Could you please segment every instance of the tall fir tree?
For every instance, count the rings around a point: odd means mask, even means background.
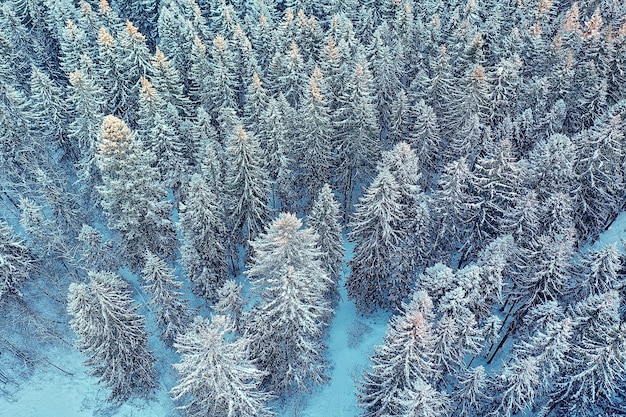
[[[253,255],[246,273],[252,283],[255,295],[261,299],[246,315],[246,334],[252,341],[253,355],[262,370],[266,371],[265,386],[284,395],[294,390],[303,391],[327,380],[323,339],[324,329],[328,326],[330,316],[329,303],[324,298],[330,283],[320,261],[320,254],[316,246],[317,237],[310,228],[302,229],[302,222],[292,214],[283,213],[267,227],[267,231],[252,241]]]
[[[190,417],[208,416],[213,417],[270,417],[274,415],[266,404],[273,396],[260,386],[266,373],[259,370],[251,358],[249,348],[251,341],[244,337],[233,336],[234,329],[231,321],[225,316],[217,315],[208,320],[197,316],[185,333],[181,334],[174,345],[181,356],[180,362],[173,365],[178,372],[178,384],[171,389],[172,399],[185,402],[180,408]]]
[[[112,390],[108,400],[123,401],[133,395],[149,396],[155,385],[154,355],[148,349],[144,318],[137,314],[137,308],[133,304],[127,284],[118,275],[108,272],[89,272],[89,283],[71,283],[69,289],[67,312],[71,315],[70,326],[78,336],[77,347],[87,358],[84,364],[91,368],[90,373],[99,377],[99,381]]]
[[[236,243],[247,246],[249,241],[253,239],[263,230],[269,219],[269,186],[267,172],[264,166],[263,156],[259,147],[256,137],[245,131],[241,126],[237,126],[231,133],[229,139],[229,144],[227,148],[226,185],[229,199],[227,205],[230,212],[231,232]]]
[[[180,208],[180,221],[179,225],[183,240],[181,250],[181,261],[186,275],[192,284],[195,293],[210,301],[216,300],[218,290],[222,285],[226,277],[227,267],[225,259],[225,216],[223,204],[219,195],[215,193],[201,174],[194,174],[190,179],[184,202]]]
[[[339,281],[341,277],[341,266],[344,256],[344,252],[342,234],[342,227],[340,221],[340,212],[339,205],[336,201],[329,185],[325,184],[320,191],[316,200],[306,220],[308,225],[315,233],[318,236],[317,245],[321,253],[321,263],[333,284],[330,286],[328,294],[331,300],[337,301],[338,295],[337,289]]]
[[[175,276],[172,268],[168,267],[166,263],[151,252],[146,252],[146,260],[141,275],[145,284],[143,287],[146,292],[152,296],[150,302],[156,309],[156,320],[158,325],[161,329],[163,339],[170,344],[173,342],[177,335],[183,333],[189,320],[189,309],[188,302],[183,298],[183,294],[180,290],[183,285]]]
[[[432,390],[432,384],[438,380],[439,376],[434,360],[434,349],[435,339],[432,328],[434,316],[432,302],[427,293],[421,291],[415,293],[410,303],[402,305],[401,313],[391,318],[382,344],[376,347],[372,357],[373,367],[364,373],[363,378],[358,387],[359,406],[364,409],[363,416],[374,417],[392,415],[411,416],[417,406],[415,401],[423,386]]]
[[[103,122],[96,162],[101,174],[103,184],[96,187],[101,199],[101,203],[111,229],[122,233],[123,254],[133,269],[137,269],[141,262],[141,254],[146,248],[161,257],[169,260],[173,258],[176,238],[173,224],[170,218],[172,204],[167,198],[167,192],[160,179],[159,173],[153,165],[156,158],[135,136],[123,121],[113,116],[106,116]]]
[[[396,308],[408,296],[411,283],[411,276],[407,266],[408,255],[404,250],[403,244],[409,236],[404,228],[407,221],[405,207],[400,199],[400,193],[398,183],[390,172],[388,167],[384,167],[368,187],[359,202],[353,219],[350,224],[351,231],[347,238],[355,243],[354,256],[349,264],[351,271],[346,283],[346,287],[349,298],[353,299],[360,311],[371,312],[378,308]]]

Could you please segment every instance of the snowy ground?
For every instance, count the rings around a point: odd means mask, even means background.
[[[0,396],[0,417],[170,417],[179,415],[167,394],[174,382],[174,370],[165,362],[158,363],[161,385],[151,400],[131,400],[119,406],[112,406],[105,401],[109,391],[97,384],[97,379],[87,375],[87,369],[82,365],[83,357],[74,349],[68,346],[62,346],[45,353],[71,375],[49,366],[38,366],[33,376],[8,398]],[[330,381],[310,394],[295,398],[278,411],[283,417],[299,416],[306,417],[352,417],[358,415],[354,382],[368,365],[374,345],[381,343],[389,317],[389,313],[381,313],[368,317],[361,317],[357,314],[353,303],[347,300],[345,289],[340,287],[341,298],[329,332]],[[150,340],[152,349],[158,349],[157,356],[172,361],[177,360],[171,350],[165,350],[153,335]],[[352,244],[346,244],[346,257],[348,261],[352,256]],[[153,323],[148,322],[148,329],[154,334]],[[129,274],[122,274],[136,286]],[[344,282],[349,271],[344,266]]]
[[[111,406],[105,401],[109,391],[98,385],[95,378],[88,376],[82,363],[83,357],[74,349],[64,346],[46,354],[72,376],[52,367],[39,366],[30,380],[22,385],[10,398],[0,396],[0,417],[89,417],[93,416],[114,417],[169,417],[178,415],[167,393],[174,381],[173,369],[166,363],[157,364],[161,377],[161,385],[151,400],[131,400],[119,406]],[[330,329],[329,340],[330,381],[312,393],[293,400],[280,411],[280,417],[355,417],[360,412],[356,406],[355,386],[354,382],[369,365],[369,360],[375,345],[381,343],[389,317],[389,313],[381,313],[368,317],[360,317],[356,312],[353,303],[347,300],[345,289],[340,287],[341,300],[337,307],[335,316]],[[626,238],[626,213],[622,213],[591,247],[596,249],[615,242],[622,251],[621,240]],[[171,351],[156,354],[169,360],[174,359]],[[347,260],[352,257],[352,244],[346,244]],[[349,271],[344,267],[344,281]]]
[[[380,313],[366,317],[362,317],[357,314],[354,304],[347,299],[345,287],[340,286],[341,300],[336,309],[336,314],[330,328],[330,335],[328,343],[330,364],[332,368],[330,372],[330,381],[310,396],[304,399],[304,403],[298,406],[287,407],[283,414],[284,417],[290,417],[295,415],[305,417],[354,417],[359,414],[359,410],[356,406],[355,385],[355,379],[359,379],[363,369],[367,368],[375,345],[381,343],[386,330],[386,326],[390,316],[388,313]],[[345,244],[347,262],[352,258],[353,244]],[[349,272],[344,265],[344,281]]]
[[[626,239],[626,212],[623,212],[615,219],[606,231],[602,233],[591,247],[592,248],[597,250],[609,244],[616,243],[619,250],[623,252],[624,248],[621,243],[622,239]]]

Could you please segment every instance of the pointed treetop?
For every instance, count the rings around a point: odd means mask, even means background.
[[[102,15],[106,15],[110,13],[111,11],[109,4],[107,0],[100,0],[100,12]]]
[[[322,73],[319,67],[316,65],[312,75],[309,81],[310,91],[311,95],[318,101],[322,101],[324,98],[319,88],[319,84],[322,80]]]
[[[540,0],[537,9],[537,16],[541,16],[548,15],[554,5],[554,0]]]
[[[340,51],[335,40],[333,36],[329,36],[327,44],[325,46],[325,52],[329,61],[334,61],[338,60],[340,52]]]
[[[194,44],[202,54],[205,54],[207,49],[206,46],[198,36],[195,36],[193,41],[194,43]]]
[[[98,38],[97,42],[101,47],[110,48],[114,46],[115,42],[114,38],[109,34],[105,27],[101,27],[98,34]]]
[[[225,53],[227,46],[226,39],[219,33],[217,33],[213,41],[213,45],[215,53],[221,55]]]
[[[269,27],[269,24],[267,18],[263,12],[261,12],[259,18],[259,23],[264,27]]]
[[[72,37],[76,36],[77,32],[78,32],[78,28],[74,22],[72,20],[68,19],[67,18],[65,29],[67,30],[67,34]]]
[[[102,154],[110,154],[115,153],[121,149],[119,148],[127,146],[131,133],[130,130],[124,121],[112,115],[109,115],[104,118],[102,125],[102,140],[99,146],[99,152]]]
[[[294,19],[295,17],[291,8],[287,8],[285,11],[285,14],[284,21],[287,25],[291,23]]]
[[[563,30],[569,32],[580,32],[580,24],[579,20],[580,16],[579,5],[576,1],[572,6],[572,7],[567,13],[565,21],[563,25]]]
[[[253,80],[253,85],[258,88],[262,88],[262,82],[257,72],[255,71],[252,76]]]
[[[242,126],[238,126],[236,127],[235,127],[233,140],[235,144],[246,143],[248,142],[248,135],[245,131]]]
[[[160,97],[157,91],[152,84],[146,77],[142,76],[140,79],[140,86],[139,93],[141,97],[145,100],[150,102],[154,102],[158,101]]]
[[[152,63],[155,68],[158,69],[166,69],[169,67],[169,63],[167,59],[164,54],[157,45],[156,47],[156,51],[152,59]]]
[[[137,40],[142,43],[146,41],[146,39],[144,35],[139,31],[137,27],[133,25],[133,24],[130,20],[126,20],[126,30],[130,38]]]
[[[302,58],[300,54],[299,49],[295,41],[292,41],[290,46],[289,57],[291,61],[295,62],[302,61]]]
[[[478,64],[475,68],[471,75],[472,80],[479,83],[482,83],[486,81],[484,68],[482,65]]]
[[[598,7],[588,22],[585,23],[586,30],[584,36],[585,38],[589,39],[593,38],[597,38],[599,35],[603,25],[603,20]]]
[[[80,10],[82,15],[85,16],[92,16],[93,14],[93,10],[90,4],[88,3],[84,0],[82,0],[80,3]]]
[[[75,87],[78,87],[84,83],[84,76],[80,70],[72,71],[69,75],[69,80],[71,85]]]
[[[278,246],[283,246],[291,240],[302,226],[302,221],[295,216],[297,215],[290,213],[280,213],[279,217],[274,221],[271,227],[278,232],[274,239],[274,243]]]

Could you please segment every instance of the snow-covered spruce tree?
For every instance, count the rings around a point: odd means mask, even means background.
[[[206,92],[206,96],[201,98],[201,103],[210,113],[215,119],[220,109],[227,108],[238,108],[236,71],[235,66],[234,55],[229,41],[222,36],[219,32],[213,40],[213,45],[211,50],[211,54],[213,61],[211,76],[207,79]]]
[[[251,242],[253,254],[246,273],[253,285],[254,295],[261,299],[246,315],[246,334],[251,340],[252,353],[262,370],[267,372],[264,385],[278,393],[309,390],[312,385],[326,381],[326,362],[323,355],[324,349],[322,337],[332,315],[324,296],[330,284],[329,279],[321,265],[316,236],[311,228],[302,229],[302,223],[294,214],[282,213],[268,226],[267,231]]]
[[[551,397],[551,406],[555,407],[558,415],[570,415],[590,417],[614,409],[614,396],[620,389],[626,369],[626,335],[623,322],[620,318],[619,310],[622,299],[616,290],[597,295],[592,295],[574,305],[572,309],[573,329],[570,349],[564,359],[565,363],[556,383],[556,392]]]
[[[329,185],[325,184],[320,191],[318,196],[306,220],[309,227],[311,227],[318,237],[317,245],[321,253],[320,258],[321,263],[332,283],[329,289],[328,295],[331,300],[337,301],[338,297],[337,287],[341,272],[341,264],[343,260],[344,254],[342,234],[342,227],[340,223],[339,205],[335,200],[333,193]]]
[[[141,262],[142,252],[147,249],[165,259],[173,258],[176,238],[174,227],[170,219],[171,202],[167,200],[167,192],[160,180],[158,171],[154,166],[155,155],[146,149],[142,142],[138,140],[123,121],[113,116],[106,116],[102,124],[102,130],[96,162],[101,173],[103,185],[96,187],[101,197],[101,203],[111,229],[122,233],[122,242],[123,254],[133,268],[137,269]]]
[[[158,157],[155,162],[163,182],[169,188],[173,188],[176,196],[186,168],[186,164],[183,156],[184,148],[179,131],[182,122],[179,116],[177,108],[172,104],[165,101],[161,96],[159,91],[143,76],[140,81],[140,85],[137,118],[138,129],[136,133],[144,145]]]
[[[300,189],[300,201],[308,202],[309,206],[324,184],[330,181],[332,161],[332,139],[333,133],[328,104],[326,83],[319,68],[316,66],[309,80],[308,87],[305,91],[300,111],[301,119],[301,124],[298,129],[298,142],[296,156],[300,180],[295,187]]]
[[[141,276],[145,284],[143,287],[146,292],[152,296],[149,304],[156,308],[156,321],[161,330],[163,339],[168,343],[172,343],[178,334],[182,333],[189,321],[189,308],[188,303],[183,297],[183,293],[179,291],[183,285],[175,276],[172,268],[168,267],[166,263],[151,252],[146,252],[146,261],[142,271]]]
[[[34,123],[29,128],[47,137],[50,142],[59,144],[67,148],[66,139],[64,135],[67,123],[67,104],[64,98],[64,93],[61,87],[56,84],[46,73],[33,66],[31,71],[30,82],[30,89],[29,106],[31,109],[31,119]]]
[[[118,43],[111,33],[104,27],[101,27],[98,32],[97,42],[98,50],[97,60],[98,64],[97,70],[99,83],[102,87],[106,98],[107,111],[117,115],[123,117],[128,109],[133,93],[130,89],[134,86],[129,84],[129,80],[124,77],[124,71],[121,67],[120,60],[118,53]]]
[[[87,358],[84,364],[91,369],[90,374],[99,377],[99,381],[112,390],[108,400],[123,401],[135,394],[146,396],[151,392],[155,384],[154,357],[148,349],[144,318],[137,314],[137,308],[133,304],[128,286],[118,275],[107,272],[89,272],[89,283],[72,283],[69,288],[68,303],[68,312],[71,316],[70,325],[78,337],[77,347]]]
[[[519,314],[523,313],[532,306],[548,301],[555,301],[566,295],[568,283],[572,276],[572,269],[571,258],[574,253],[574,237],[571,230],[565,230],[557,235],[541,235],[536,237],[528,248],[523,248],[517,258],[516,263],[516,272],[513,278],[514,287],[511,291],[512,299],[519,303],[518,310]]]
[[[437,312],[440,317],[436,325],[435,362],[444,373],[454,375],[464,366],[464,358],[468,355],[476,355],[481,351],[483,339],[480,330],[477,325],[476,316],[469,307],[470,301],[467,290],[460,285],[444,294],[438,303]]]
[[[81,160],[82,166],[79,176],[82,181],[88,184],[92,181],[89,170],[96,151],[102,123],[104,107],[103,92],[102,88],[90,74],[77,70],[69,74],[70,86],[69,102],[75,110],[74,116],[68,127],[68,136],[72,141],[71,148],[76,158]]]
[[[212,307],[214,311],[220,314],[228,316],[232,319],[236,330],[239,331],[241,330],[240,322],[243,314],[244,302],[242,295],[242,284],[238,284],[233,280],[227,280],[218,292],[218,300]]]
[[[430,384],[418,379],[416,379],[409,382],[410,385],[402,390],[400,394],[400,403],[403,408],[402,417],[442,417],[447,416],[449,401],[448,394],[444,391],[438,391]]]
[[[111,238],[105,240],[101,232],[87,224],[83,224],[77,237],[78,245],[78,260],[83,268],[90,270],[116,270],[119,266],[119,257],[116,252],[117,248],[114,246],[114,242]]]
[[[409,294],[412,279],[408,265],[409,255],[404,249],[404,243],[410,238],[406,229],[406,209],[400,200],[399,186],[387,167],[384,167],[366,190],[359,202],[350,226],[352,230],[347,237],[355,243],[354,256],[349,265],[351,269],[346,285],[348,297],[355,301],[358,311],[371,312],[377,308],[397,308]]]
[[[472,175],[465,157],[458,160],[446,164],[437,183],[438,190],[434,194],[433,198],[434,210],[437,223],[435,232],[437,233],[435,246],[444,256],[455,250],[463,250],[471,247],[474,242],[465,239],[472,230],[471,225],[476,220],[477,198],[470,194],[470,186],[472,179]]]
[[[360,59],[346,85],[345,90],[338,99],[339,107],[335,110],[333,123],[337,132],[333,145],[336,158],[334,166],[334,175],[337,189],[343,197],[342,210],[345,221],[353,207],[354,198],[358,191],[359,184],[371,175],[379,152],[378,138],[379,132],[373,94],[373,79],[366,60]]]
[[[250,356],[249,346],[251,341],[244,337],[236,337],[232,335],[234,329],[231,321],[225,316],[217,315],[210,320],[197,317],[184,334],[179,335],[174,345],[181,357],[180,362],[173,366],[179,373],[178,384],[170,390],[174,400],[185,402],[180,408],[190,417],[270,417],[274,415],[266,404],[272,397],[268,392],[262,389],[261,384],[266,374],[257,368]]]
[[[432,324],[434,317],[432,310],[432,301],[426,292],[420,291],[415,293],[409,304],[404,304],[400,313],[391,319],[382,345],[377,346],[371,360],[373,364],[370,370],[366,371],[358,387],[358,406],[364,409],[363,417],[401,416],[413,414],[405,414],[411,398],[416,399],[422,388],[432,390],[431,384],[438,381],[439,373],[434,362],[434,351],[435,339],[432,329]]]
[[[190,180],[186,194],[187,196],[180,208],[180,221],[179,226],[183,239],[181,250],[181,260],[187,277],[193,285],[194,293],[210,301],[216,300],[217,292],[222,285],[226,276],[227,267],[223,240],[225,235],[224,210],[220,197],[214,193],[205,180],[200,174],[194,174]]]
[[[576,274],[577,282],[574,291],[579,292],[585,295],[598,295],[617,288],[620,281],[620,271],[622,267],[621,255],[615,243],[606,246],[598,250],[591,250],[582,258],[580,267]]]
[[[486,401],[490,399],[488,388],[488,376],[485,370],[484,366],[480,365],[473,368],[469,368],[458,375],[458,383],[451,395],[451,399],[454,406],[454,410],[453,414],[458,411],[459,417],[470,417],[478,414],[484,405]]]
[[[616,216],[618,209],[623,203],[623,198],[620,191],[624,188],[625,179],[624,160],[624,127],[626,126],[619,115],[614,116],[606,115],[601,119],[590,129],[581,133],[576,139],[578,143],[580,158],[576,165],[576,172],[580,181],[580,204],[578,210],[579,223],[578,228],[586,235],[592,235],[601,231],[606,225],[607,220],[611,220]]]
[[[229,138],[229,145],[227,149],[226,184],[229,200],[227,206],[230,213],[231,229],[235,242],[246,245],[262,231],[269,219],[269,186],[267,172],[264,166],[262,153],[255,136],[248,133],[240,126],[234,128]]]
[[[181,77],[176,67],[168,60],[163,52],[157,46],[155,54],[151,61],[152,65],[150,68],[150,79],[161,96],[166,102],[175,106],[181,116],[189,115],[191,110],[190,108],[191,104],[189,99],[185,94],[183,90],[184,85],[181,80]]]
[[[428,253],[431,248],[431,221],[429,198],[422,191],[420,185],[421,181],[420,164],[415,151],[405,142],[399,142],[391,150],[384,152],[378,170],[386,166],[398,184],[399,202],[405,209],[406,222],[402,226],[407,237],[404,242],[404,249],[407,253],[407,266],[409,273],[421,264],[427,262]]]
[[[15,294],[20,295],[19,286],[21,282],[28,278],[34,265],[34,258],[30,251],[26,246],[24,241],[18,237],[10,226],[4,221],[0,221],[0,258],[2,261],[2,266],[0,269],[0,301],[9,294]]]

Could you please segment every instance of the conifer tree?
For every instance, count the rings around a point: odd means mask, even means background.
[[[186,275],[193,285],[192,289],[197,294],[210,301],[216,300],[217,292],[224,282],[226,277],[225,244],[223,240],[225,235],[225,217],[223,205],[219,195],[213,192],[206,180],[200,174],[195,174],[191,177],[186,194],[187,196],[180,208],[180,227],[183,239],[181,250],[181,259]]]
[[[329,289],[330,300],[336,300],[338,295],[337,286],[341,275],[341,265],[344,255],[342,236],[342,227],[340,223],[339,206],[334,197],[331,189],[329,185],[325,184],[322,188],[307,218],[307,223],[318,237],[317,244],[321,254],[320,258],[322,266],[333,283]]]
[[[218,292],[218,301],[213,305],[213,310],[222,315],[228,316],[232,319],[234,326],[237,331],[241,330],[240,322],[243,314],[244,302],[241,292],[242,292],[242,284],[238,284],[233,280],[227,280]]]
[[[52,141],[62,145],[67,149],[69,144],[66,143],[65,133],[67,126],[67,104],[64,98],[64,93],[61,87],[56,84],[48,75],[33,65],[30,78],[30,92],[29,103],[31,108],[32,120],[33,124],[30,128],[40,133]]]
[[[146,248],[164,259],[170,259],[174,256],[175,230],[170,218],[171,204],[167,199],[167,193],[160,179],[158,171],[153,166],[155,157],[131,131],[124,122],[113,116],[106,116],[103,122],[96,163],[101,173],[103,185],[96,187],[110,228],[122,233],[124,255],[134,269],[140,265],[141,252]]]
[[[466,241],[465,237],[470,230],[468,226],[475,218],[476,198],[470,194],[470,187],[472,176],[465,158],[446,164],[438,182],[438,189],[433,198],[438,223],[437,238],[437,243],[444,253],[448,251],[457,249],[460,243],[471,244],[474,242]]]
[[[554,404],[562,412],[571,412],[578,410],[579,415],[588,416],[598,412],[598,406],[602,407],[603,403],[611,403],[613,396],[619,389],[621,376],[625,372],[626,354],[626,338],[624,334],[624,323],[620,320],[619,307],[622,301],[620,295],[615,291],[610,291],[603,294],[592,295],[577,303],[573,309],[573,331],[572,348],[566,355],[564,370],[557,382],[557,391]]]
[[[176,279],[173,269],[167,266],[166,263],[151,252],[146,252],[146,261],[141,274],[142,278],[145,283],[144,290],[152,296],[150,304],[156,307],[156,321],[161,330],[165,342],[172,344],[177,335],[183,332],[189,320],[189,310],[188,303],[183,298],[183,293],[179,291],[182,287],[182,283]]]
[[[423,387],[432,389],[431,382],[438,380],[439,376],[434,361],[434,345],[435,341],[432,329],[433,312],[431,299],[424,291],[414,293],[410,304],[403,304],[400,314],[392,317],[382,344],[376,347],[372,358],[373,366],[363,376],[363,380],[358,387],[359,406],[364,409],[363,415],[368,417],[393,415],[412,416],[411,410],[418,407],[416,400]]]
[[[180,408],[190,417],[222,417],[270,417],[274,415],[266,404],[273,397],[260,386],[266,373],[258,369],[249,355],[250,340],[244,337],[232,337],[234,329],[232,323],[227,317],[218,315],[208,319],[197,317],[185,333],[181,334],[174,345],[181,356],[180,362],[173,365],[179,374],[178,383],[171,391],[172,399],[185,402]]]
[[[249,312],[246,319],[246,334],[252,341],[252,352],[261,369],[268,373],[264,385],[279,393],[287,393],[293,390],[302,391],[310,389],[312,385],[326,381],[326,362],[323,355],[324,348],[322,338],[324,329],[328,326],[330,314],[324,295],[328,290],[330,282],[320,263],[320,253],[316,247],[317,237],[310,228],[302,229],[302,222],[292,214],[283,213],[267,227],[267,231],[252,241],[253,255],[246,273],[252,283],[255,294],[261,299]]]
[[[580,201],[580,214],[579,229],[590,234],[598,232],[604,228],[607,220],[611,220],[616,213],[616,206],[621,205],[623,200],[618,190],[623,189],[625,172],[623,168],[624,154],[623,142],[624,138],[624,123],[619,114],[612,117],[608,114],[589,130],[581,133],[578,139],[581,158],[577,161],[575,169],[580,181],[580,190],[578,194]]]
[[[81,159],[82,167],[81,174],[83,181],[88,184],[92,181],[89,167],[95,155],[97,145],[103,118],[104,118],[104,110],[103,91],[100,85],[90,75],[79,70],[69,73],[70,87],[70,91],[69,100],[76,112],[75,116],[68,127],[68,134],[72,142],[73,151],[77,158]]]
[[[0,271],[0,300],[10,294],[21,294],[19,288],[20,283],[28,278],[34,265],[35,260],[31,252],[26,246],[24,241],[18,237],[10,226],[5,221],[0,221],[0,256],[3,262],[3,266]]]
[[[89,272],[89,283],[72,283],[69,288],[68,303],[68,312],[71,316],[70,325],[78,337],[77,347],[87,358],[84,364],[91,368],[90,374],[99,377],[99,381],[112,390],[108,400],[123,401],[133,395],[147,396],[155,386],[154,357],[148,349],[144,318],[137,314],[137,309],[133,304],[127,284],[117,275],[107,272]]]
[[[337,132],[335,139],[334,148],[336,159],[334,166],[337,189],[343,197],[342,209],[345,220],[352,209],[354,198],[357,193],[359,184],[370,175],[374,166],[372,162],[376,160],[379,152],[377,140],[379,133],[379,129],[376,119],[373,94],[372,96],[373,81],[367,63],[364,59],[360,59],[347,83],[346,90],[339,98],[339,106],[336,110],[334,125]]]
[[[235,77],[235,63],[229,40],[218,33],[214,38],[211,53],[214,62],[211,75],[207,81],[207,95],[201,103],[216,118],[220,109],[227,108],[237,109],[239,102],[237,95],[237,80]]]
[[[229,138],[229,145],[227,149],[227,169],[226,185],[229,198],[227,205],[230,212],[231,230],[236,242],[247,246],[247,242],[255,238],[265,226],[269,218],[269,185],[266,171],[264,167],[262,154],[255,136],[248,133],[239,125],[232,132]]]
[[[470,368],[461,373],[458,379],[459,381],[457,388],[452,394],[452,399],[455,404],[455,409],[460,417],[467,417],[472,416],[479,412],[489,398],[488,387],[488,377],[486,372],[484,366],[480,365],[473,368]]]
[[[147,45],[145,36],[130,21],[126,21],[126,25],[118,32],[118,58],[119,66],[123,71],[121,78],[125,82],[128,87],[128,91],[132,92],[132,96],[127,99],[128,106],[122,110],[122,114],[130,123],[133,119],[134,114],[133,112],[136,105],[137,97],[137,93],[140,87],[140,82],[142,77],[146,77],[150,73],[151,59]]]
[[[83,264],[85,269],[90,270],[115,270],[119,267],[118,256],[112,239],[105,239],[100,231],[87,224],[83,224],[77,238],[79,244],[78,248],[79,252],[79,261]]]
[[[174,106],[181,116],[189,115],[191,111],[189,98],[185,94],[183,90],[183,86],[179,72],[173,64],[168,60],[163,52],[157,47],[155,54],[151,61],[150,74],[150,78],[155,88],[166,102]]]
[[[263,85],[260,75],[255,72],[252,77],[252,82],[248,85],[247,92],[248,92],[244,106],[245,125],[246,129],[258,135],[261,128],[261,120],[262,114],[268,107],[270,98],[267,91]]]
[[[621,255],[617,248],[617,244],[613,243],[607,245],[601,249],[590,251],[582,260],[577,285],[581,288],[580,292],[586,295],[597,295],[605,293],[619,286],[620,278],[620,271],[622,267]]]
[[[86,34],[82,28],[77,26],[75,22],[71,20],[66,20],[60,41],[60,45],[61,61],[60,66],[67,75],[79,69],[82,55],[89,52],[89,46]]]
[[[309,79],[308,87],[305,91],[300,111],[301,121],[298,131],[299,141],[298,146],[294,147],[297,151],[295,159],[299,168],[298,173],[300,178],[295,188],[301,190],[299,200],[310,204],[325,183],[330,182],[332,162],[332,126],[326,97],[327,88],[321,72],[317,66]]]
[[[352,231],[348,236],[351,241],[355,242],[354,256],[349,265],[351,269],[346,285],[348,295],[355,303],[360,311],[370,312],[378,308],[393,308],[399,306],[408,293],[411,284],[410,271],[407,267],[408,254],[404,251],[404,243],[409,237],[404,227],[407,221],[405,207],[400,199],[399,187],[388,167],[384,167],[366,190],[357,207],[351,226]]]

